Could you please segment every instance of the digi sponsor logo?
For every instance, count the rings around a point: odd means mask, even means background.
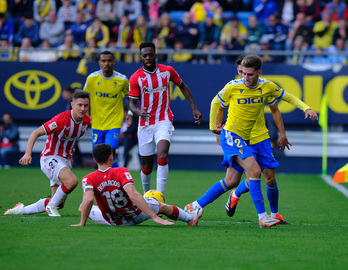
[[[256,104],[263,103],[263,99],[264,101],[263,97],[259,97],[261,98],[244,98],[238,99],[238,104]]]
[[[96,92],[96,96],[99,97],[112,98],[116,98],[117,96],[117,94],[113,95],[109,93]]]
[[[4,93],[9,102],[18,107],[23,109],[32,110],[44,109],[54,104],[59,98],[61,94],[61,86],[58,80],[52,75],[46,72],[37,70],[26,70],[17,73],[11,76],[6,82],[4,88]]]

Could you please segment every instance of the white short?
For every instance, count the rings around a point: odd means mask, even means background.
[[[100,209],[95,205],[93,205],[89,215],[89,218],[95,222],[105,225],[112,225],[107,221],[105,220]],[[131,221],[127,222],[121,226],[134,226],[143,222],[151,218],[148,215],[143,212],[141,214]],[[159,205],[158,201],[153,198],[144,198],[151,210],[156,214],[158,214],[159,210]]]
[[[50,156],[41,156],[40,161],[41,169],[44,173],[50,180],[50,186],[59,185],[63,184],[62,183],[59,179],[59,171],[65,167],[69,168],[70,170],[72,169],[71,164],[71,158],[64,158],[60,156],[56,155],[52,155]]]
[[[156,154],[156,147],[157,143],[161,140],[166,140],[171,142],[172,135],[175,129],[171,121],[167,120],[163,120],[153,125],[147,126],[138,126],[138,142],[139,152],[140,156],[150,156]]]

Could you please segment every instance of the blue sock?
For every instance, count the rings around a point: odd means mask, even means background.
[[[228,191],[228,188],[226,184],[224,179],[223,179],[218,182],[217,182],[208,190],[207,190],[205,194],[197,200],[198,203],[202,208],[209,204],[215,200],[227,191]]]
[[[236,189],[234,194],[239,198],[243,193],[249,192],[249,188],[248,184],[247,179],[245,179],[238,185],[237,189]]]
[[[276,183],[275,185],[271,186],[266,184],[267,192],[267,197],[269,201],[271,213],[277,213],[278,211],[278,205],[279,191]]]
[[[261,179],[259,179],[249,178],[249,189],[251,197],[253,201],[258,214],[264,213],[265,211],[265,209],[263,197],[261,187]]]

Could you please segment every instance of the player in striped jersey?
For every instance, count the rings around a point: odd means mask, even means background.
[[[78,184],[78,179],[72,171],[72,157],[79,138],[83,136],[91,122],[90,118],[87,114],[89,107],[89,94],[83,91],[77,91],[73,96],[72,104],[72,109],[59,114],[32,132],[28,140],[25,154],[18,162],[23,166],[27,166],[31,164],[32,158],[32,149],[39,136],[48,135],[45,147],[40,156],[41,169],[50,180],[50,184],[52,191],[52,199],[46,198],[40,200],[32,205],[26,206],[22,203],[18,203],[14,208],[8,210],[3,214],[8,215],[31,214],[44,212],[46,210],[49,216],[60,216],[58,209],[63,208],[67,197],[75,188]]]
[[[117,158],[115,150],[118,149],[118,145],[120,138],[120,130],[122,126],[124,118],[124,110],[123,101],[124,97],[128,95],[129,87],[129,82],[127,77],[114,70],[115,60],[114,55],[108,51],[104,51],[100,54],[99,63],[101,70],[92,73],[88,76],[83,90],[90,94],[90,109],[92,121],[92,146],[101,143],[107,143],[112,146],[114,154],[114,162],[113,167],[118,167]],[[129,123],[129,127],[132,122],[132,117],[127,114],[126,119]]]
[[[177,207],[160,202],[153,198],[144,198],[135,188],[133,179],[127,168],[111,168],[113,158],[111,146],[107,144],[98,144],[93,149],[93,157],[98,166],[98,170],[89,174],[83,178],[82,182],[84,191],[83,200],[79,208],[81,215],[80,223],[72,226],[85,226],[88,217],[94,221],[105,225],[122,226],[133,226],[143,222],[151,218],[155,222],[162,225],[172,225],[175,224],[156,215],[163,214],[173,220],[179,220],[185,222],[190,226],[195,226],[202,215],[202,210],[198,210],[189,214]],[[92,205],[95,197],[98,206]]]
[[[174,128],[172,123],[174,116],[170,108],[170,92],[169,85],[172,81],[181,91],[190,104],[193,112],[193,117],[197,120],[194,122],[200,124],[202,120],[202,115],[196,106],[191,92],[189,88],[182,80],[178,73],[170,66],[162,65],[156,63],[156,50],[155,45],[151,42],[145,42],[140,45],[140,58],[144,66],[138,70],[130,77],[129,107],[132,112],[139,116],[138,135],[139,155],[140,153],[142,166],[141,171],[141,176],[144,192],[150,190],[151,186],[151,177],[154,161],[154,156],[157,146],[157,185],[156,189],[164,193],[165,188],[168,175],[168,154],[172,135]]]

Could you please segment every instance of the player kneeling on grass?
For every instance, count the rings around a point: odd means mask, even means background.
[[[81,218],[80,223],[72,226],[85,226],[88,217],[94,221],[105,225],[124,226],[133,226],[143,222],[151,218],[158,224],[167,225],[174,225],[170,221],[162,219],[157,215],[162,214],[173,220],[179,220],[185,222],[190,226],[195,226],[202,215],[201,209],[188,214],[178,207],[159,202],[153,198],[144,198],[136,189],[131,175],[127,168],[112,168],[113,158],[111,145],[105,144],[99,144],[94,146],[93,151],[93,157],[98,166],[98,170],[87,175],[82,179],[84,191],[82,204],[80,206]],[[93,205],[94,196],[98,206]]]

